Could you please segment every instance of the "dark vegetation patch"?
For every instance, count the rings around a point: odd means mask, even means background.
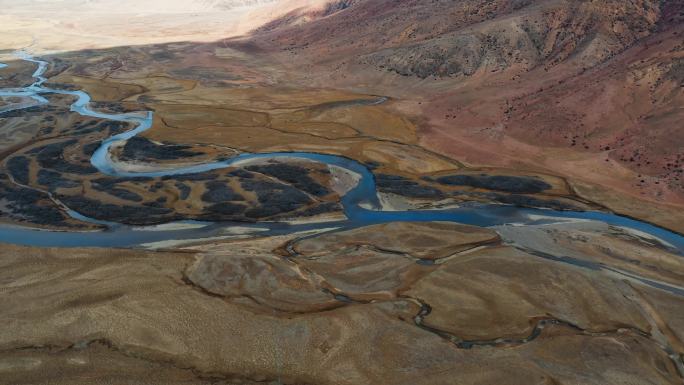
[[[60,58],[55,57],[51,57],[49,60],[49,66],[47,70],[43,76],[47,78],[55,77],[69,68],[70,66],[66,61]],[[59,88],[62,89],[64,88]]]
[[[453,186],[466,186],[491,190],[502,191],[511,193],[528,194],[539,193],[553,187],[541,179],[530,177],[508,176],[491,176],[484,174],[480,175],[452,175],[439,177],[435,180],[441,184]]]
[[[47,194],[32,189],[14,186],[4,183],[0,185],[0,198],[4,203],[10,217],[16,220],[28,221],[37,224],[41,225],[64,226],[66,217],[62,212],[49,198]]]
[[[120,199],[125,200],[136,202],[141,202],[144,200],[141,196],[136,193],[132,192],[131,191],[119,188],[115,188],[117,189],[112,189],[107,191],[103,191]]]
[[[546,200],[524,195],[512,194],[495,194],[488,194],[488,197],[501,203],[523,207],[540,208],[547,208],[557,210],[579,210],[576,206],[556,200]]]
[[[126,122],[110,121],[105,121],[98,125],[98,127],[101,131],[108,130],[108,136],[112,136],[123,133],[132,129],[131,124]]]
[[[162,180],[191,181],[200,181],[215,180],[219,176],[214,172],[204,172],[200,173],[177,175],[172,175],[162,176]]]
[[[103,121],[96,126],[96,131],[103,132],[106,130],[108,131],[108,136],[112,136],[115,135],[120,134],[129,130],[132,128],[130,123],[117,121]]]
[[[56,148],[61,154],[62,149],[77,143],[77,139],[70,139],[65,141],[54,143],[33,148],[25,153],[33,155],[38,154],[45,152],[54,151]]]
[[[490,193],[484,193],[472,192],[467,195],[482,197],[499,203],[517,206],[519,207],[538,208],[545,208],[562,211],[565,210],[575,210],[573,211],[581,210],[577,206],[553,199],[547,200],[525,195],[515,194],[505,194],[489,192]],[[454,194],[459,194],[458,192]]]
[[[151,225],[179,219],[173,215],[173,210],[165,208],[142,206],[124,206],[104,203],[81,196],[60,196],[59,199],[69,207],[86,216],[97,219],[117,222],[132,225]]]
[[[190,187],[185,184],[181,182],[176,182],[175,185],[177,189],[178,189],[180,193],[179,198],[180,200],[184,200],[188,198],[192,190],[191,187]]]
[[[0,114],[4,118],[24,118],[41,114],[51,113],[55,113],[61,110],[59,107],[47,105],[41,105],[39,106],[35,106],[23,109],[10,111]]]
[[[93,133],[102,133],[111,136],[116,135],[129,130],[131,127],[130,123],[110,120],[89,120],[74,125],[72,128],[72,132],[83,135]]]
[[[7,166],[9,171],[12,176],[18,183],[25,184],[29,184],[29,169],[30,161],[27,157],[23,156],[17,156],[12,158],[7,162]]]
[[[150,207],[154,207],[163,208],[165,207],[168,200],[166,197],[158,197],[155,201],[142,203],[144,204],[143,205]]]
[[[150,180],[146,178],[138,179],[140,178],[127,178],[123,179],[107,178],[101,178],[92,181],[91,185],[95,190],[103,192],[124,200],[136,202],[142,202],[143,198],[138,194],[130,191],[118,185],[121,183],[129,181],[141,182]]]
[[[101,178],[104,179],[110,179],[114,181],[116,183],[122,183],[126,182],[138,184],[145,184],[150,183],[156,179],[153,177],[149,177],[141,176],[139,177],[128,177],[106,178]]]
[[[77,123],[72,126],[72,131],[78,133],[82,134],[86,134],[94,132],[96,129],[98,122],[97,120],[88,120],[88,121]]]
[[[160,51],[151,52],[150,55],[155,61],[167,61],[172,60],[176,57],[174,53],[167,50],[158,50]]]
[[[149,191],[152,192],[156,192],[161,189],[165,186],[164,182],[160,181],[157,181],[148,188]]]
[[[58,188],[72,188],[77,187],[81,185],[79,182],[67,179],[64,178],[62,174],[57,172],[43,169],[38,171],[37,179],[38,183],[42,185],[47,186],[50,191],[54,191]]]
[[[47,136],[54,132],[55,128],[54,126],[50,125],[46,126],[45,126],[40,129],[39,134],[41,136]]]
[[[95,152],[102,144],[101,142],[92,142],[94,143],[89,143],[83,146],[82,149],[83,154],[89,157],[91,157]]]
[[[246,171],[242,169],[236,169],[228,173],[228,175],[246,179],[250,179],[254,178],[254,174],[250,172]]]
[[[106,111],[116,113],[121,113],[134,112],[138,109],[131,109],[124,107],[121,103],[111,102],[91,102],[90,105],[93,109],[102,111]]]
[[[305,217],[309,217],[327,213],[342,211],[342,206],[337,202],[324,202],[308,208],[297,213],[298,216]]]
[[[315,196],[323,196],[329,194],[330,192],[327,188],[318,183],[309,176],[309,171],[305,168],[298,166],[280,163],[272,163],[270,164],[250,166],[246,168],[248,170],[271,176],[288,183],[299,189]]]
[[[433,199],[440,199],[444,198],[443,192],[433,187],[423,185],[403,177],[395,175],[381,174],[376,174],[376,184],[379,191],[386,193],[392,193],[398,195],[414,198]]]
[[[201,219],[212,221],[224,221],[229,220],[244,221],[245,219],[243,215],[247,207],[239,203],[226,202],[217,203],[207,207]]]
[[[376,169],[380,167],[382,164],[378,162],[374,161],[368,161],[364,163],[364,166],[371,171]]]
[[[206,202],[213,203],[217,203],[229,201],[243,201],[245,200],[243,196],[237,193],[229,186],[226,183],[218,181],[211,181],[206,183],[206,187],[207,191],[202,195],[202,200]]]
[[[290,186],[269,181],[251,180],[242,180],[242,186],[245,190],[253,192],[257,195],[259,206],[250,209],[244,214],[249,218],[264,218],[273,216],[284,213],[293,211],[305,205],[312,203],[309,197],[302,192]]]
[[[200,152],[190,151],[191,146],[183,145],[159,145],[145,138],[136,136],[128,140],[124,146],[122,156],[127,159],[138,160],[171,160],[197,156],[204,154]]]
[[[47,145],[33,149],[28,153],[36,154],[37,161],[42,168],[57,171],[62,173],[83,174],[94,174],[99,171],[89,163],[85,164],[76,164],[66,161],[63,156],[64,150],[68,147],[77,143],[77,140],[73,139],[61,142]]]

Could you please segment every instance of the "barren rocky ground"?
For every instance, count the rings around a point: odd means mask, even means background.
[[[355,384],[366,383],[487,384],[491,383],[680,384],[678,356],[681,351],[681,296],[582,265],[542,258],[501,244],[494,232],[459,225],[406,223],[298,239],[298,235],[208,244],[177,252],[36,249],[6,246],[2,249],[3,323],[1,364],[3,383],[131,383],[230,383]],[[583,243],[562,227],[555,234],[569,237],[569,248],[579,248]],[[277,251],[286,243],[293,243],[296,255]],[[387,244],[388,237],[408,235],[401,244]],[[659,252],[663,261],[648,265],[667,270],[665,252]],[[417,264],[424,257],[437,258],[438,264]],[[622,242],[609,232],[602,235],[612,242]]]

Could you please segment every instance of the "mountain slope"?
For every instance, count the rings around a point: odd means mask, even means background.
[[[684,3],[680,1],[637,0],[574,1],[562,0],[467,0],[461,1],[379,0],[375,1],[329,2],[336,12],[324,13],[320,9],[297,9],[255,31],[249,39],[235,42],[235,46],[279,61],[290,76],[307,85],[345,88],[392,96],[402,101],[394,106],[401,113],[408,113],[419,124],[421,141],[426,146],[463,161],[478,164],[537,169],[562,174],[576,181],[589,182],[660,204],[683,205],[684,124],[682,62],[684,55]]]
[[[345,53],[351,53],[368,65],[419,77],[437,76],[470,75],[483,66],[489,69],[503,69],[519,64],[526,68],[542,64],[551,66],[571,59],[586,65],[595,64],[623,50],[652,31],[660,15],[659,3],[653,0],[607,1],[602,2],[545,0],[487,1],[479,0],[453,1],[382,0],[378,1],[330,2],[328,8],[343,10],[332,15],[315,11],[299,9],[257,30],[257,38],[265,47],[274,48],[273,44],[301,50],[303,54],[314,51],[323,60],[333,60]],[[301,23],[305,17],[309,22]]]

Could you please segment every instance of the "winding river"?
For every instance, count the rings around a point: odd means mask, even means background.
[[[341,198],[346,220],[321,223],[292,224],[273,222],[264,222],[253,224],[224,222],[218,223],[187,221],[158,226],[136,227],[90,219],[70,209],[66,210],[73,218],[107,226],[108,230],[88,232],[71,232],[35,229],[7,224],[0,225],[0,242],[37,246],[68,247],[133,247],[167,241],[190,241],[235,235],[235,229],[239,229],[276,235],[309,230],[335,228],[342,229],[395,221],[447,221],[486,227],[505,225],[522,226],[580,219],[600,221],[612,225],[633,229],[664,241],[680,253],[684,253],[684,236],[644,222],[609,213],[590,211],[584,212],[526,208],[502,205],[490,205],[474,204],[452,209],[403,211],[384,211],[380,209],[374,176],[370,170],[360,163],[346,157],[305,152],[257,153],[243,153],[231,159],[177,168],[158,168],[151,172],[128,172],[110,157],[110,148],[114,143],[127,140],[151,128],[153,112],[133,113],[104,113],[92,110],[89,106],[91,98],[86,92],[52,89],[44,86],[48,63],[20,53],[19,58],[36,64],[37,68],[33,75],[36,81],[28,87],[0,90],[0,97],[18,97],[31,98],[37,105],[50,103],[43,95],[56,94],[76,96],[76,100],[71,106],[71,110],[84,116],[131,123],[135,125],[135,129],[107,138],[93,155],[90,161],[102,174],[118,177],[155,177],[196,173],[228,167],[237,163],[254,159],[301,158],[336,166],[349,170],[361,176],[359,183]],[[17,109],[28,107],[23,105]]]

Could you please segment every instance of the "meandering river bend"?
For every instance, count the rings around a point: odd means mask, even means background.
[[[452,209],[402,211],[382,211],[378,202],[375,178],[371,171],[360,163],[346,157],[306,152],[241,154],[231,159],[177,168],[157,168],[152,172],[131,172],[120,166],[111,158],[110,149],[114,143],[127,140],[149,129],[152,125],[153,112],[129,113],[105,113],[92,110],[89,106],[91,98],[86,92],[52,89],[44,86],[48,63],[19,52],[20,59],[37,64],[37,68],[33,75],[36,81],[28,87],[0,90],[0,97],[22,97],[32,99],[36,105],[50,103],[43,95],[56,94],[75,96],[76,100],[71,106],[72,111],[85,116],[135,124],[135,129],[107,138],[93,155],[90,161],[102,174],[118,177],[157,177],[198,173],[228,167],[237,163],[253,159],[302,158],[347,169],[361,176],[359,183],[340,199],[347,219],[333,222],[296,224],[265,222],[253,224],[224,222],[220,223],[196,222],[181,222],[163,226],[135,227],[88,218],[73,210],[67,208],[68,215],[83,221],[106,225],[108,230],[88,232],[73,232],[42,230],[0,223],[0,242],[37,246],[66,247],[132,247],[166,241],[200,240],[230,235],[233,228],[245,228],[272,235],[319,229],[335,228],[342,229],[394,221],[446,221],[486,227],[505,225],[521,226],[577,219],[601,221],[611,225],[634,229],[663,241],[680,253],[684,253],[684,236],[641,221],[609,213],[592,211],[583,212],[525,208],[502,205],[470,205]],[[23,105],[16,109],[31,107]]]

